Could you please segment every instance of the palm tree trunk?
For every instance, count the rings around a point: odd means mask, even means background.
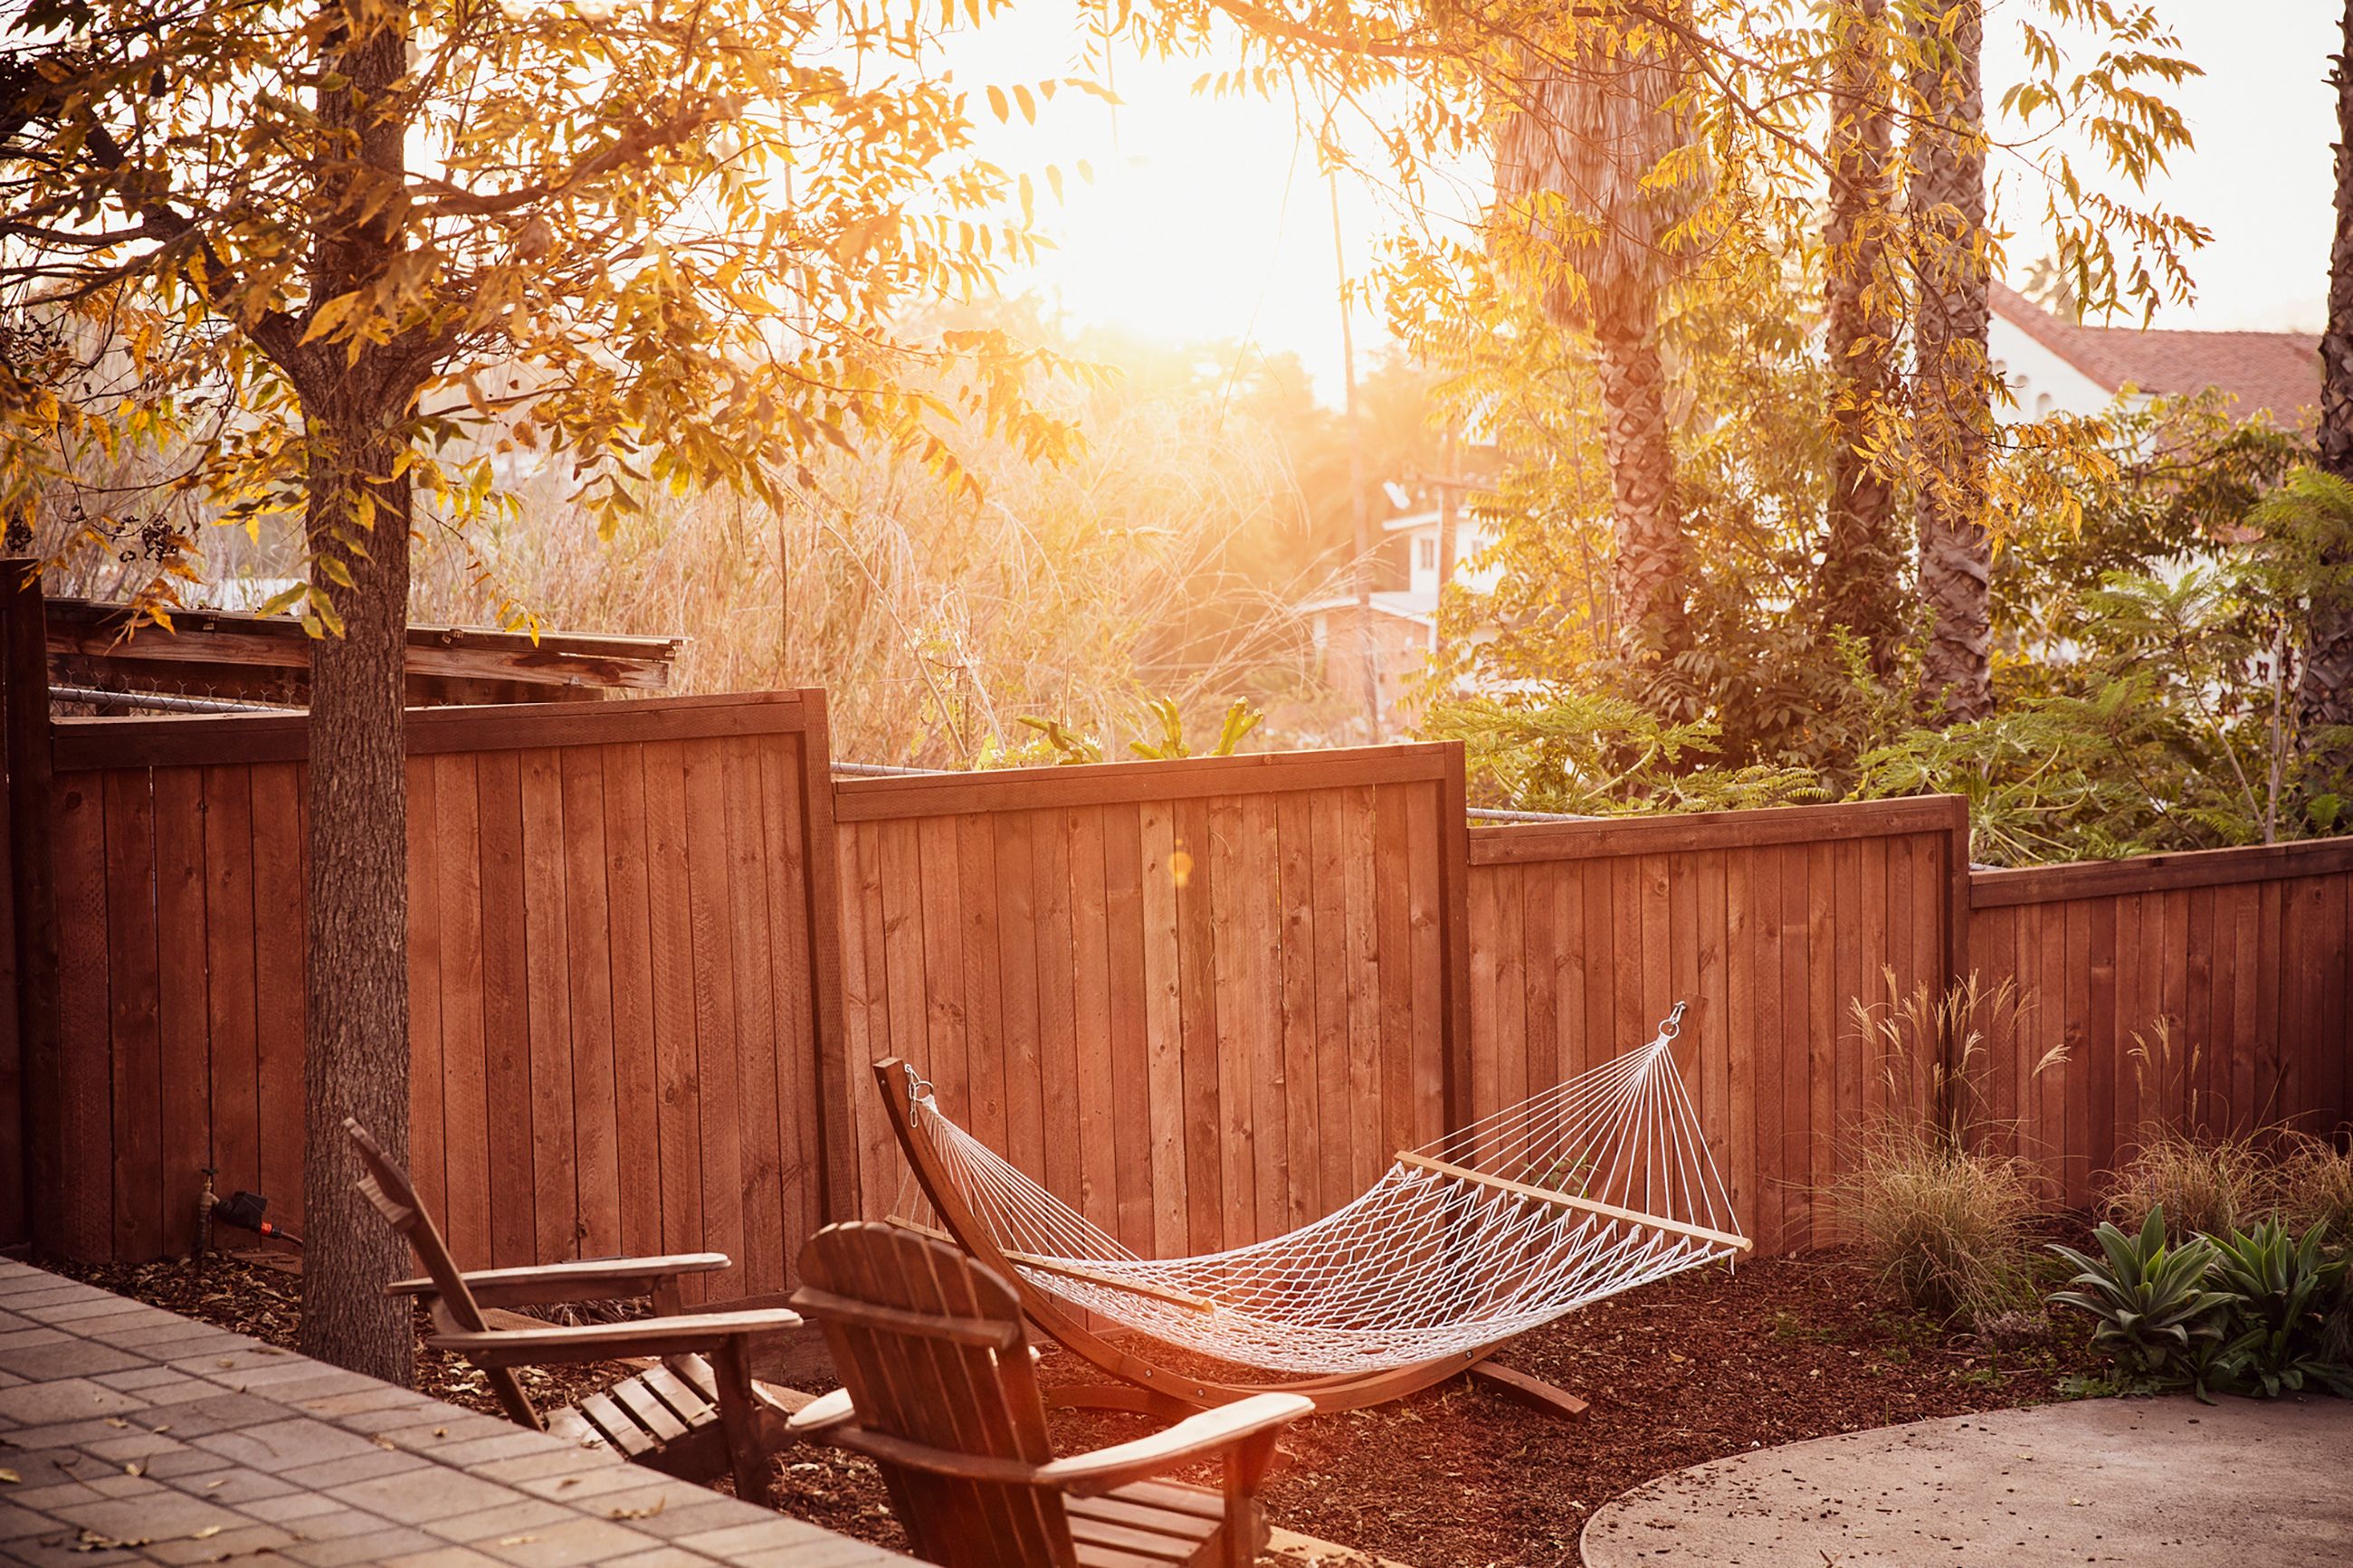
[[[2327,323],[2321,343],[2323,380],[2316,444],[2322,470],[2353,482],[2353,72],[2347,64],[2353,52],[2353,0],[2348,0],[2342,20],[2342,47],[2331,79],[2337,89],[2339,139],[2335,150],[2335,230],[2331,247]],[[2311,605],[2306,654],[2296,689],[2296,714],[2307,757],[2323,786],[2353,771],[2353,746],[2344,736],[2353,726],[2353,601],[2342,585],[2353,565],[2339,551],[2323,561],[2328,583]]]
[[[1980,718],[1990,710],[1989,536],[1986,526],[1988,451],[1991,417],[1991,374],[1987,351],[1989,276],[1983,246],[1986,216],[1981,0],[1957,0],[1949,33],[1933,6],[1914,15],[1911,25],[1925,79],[1914,95],[1919,109],[1908,193],[1916,236],[1915,454],[1919,472],[1915,508],[1921,589],[1933,619],[1921,681],[1923,700],[1942,722]]]
[[[1901,556],[1894,483],[1870,449],[1892,386],[1894,323],[1887,304],[1894,276],[1885,257],[1892,206],[1889,174],[1892,127],[1883,0],[1841,0],[1831,15],[1836,37],[1829,149],[1830,198],[1824,234],[1826,344],[1833,382],[1827,537],[1817,587],[1825,626],[1844,628],[1863,641],[1871,671],[1885,679],[1894,669],[1901,617],[1898,574]]]
[[[1658,661],[1681,647],[1685,640],[1683,533],[1673,491],[1673,459],[1664,399],[1665,377],[1658,345],[1646,322],[1612,315],[1595,321],[1601,399],[1605,416],[1605,447],[1613,485],[1615,555],[1612,587],[1621,647],[1639,663]]]

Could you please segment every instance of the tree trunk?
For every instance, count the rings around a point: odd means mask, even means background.
[[[1872,672],[1883,679],[1893,673],[1900,630],[1900,557],[1894,483],[1869,447],[1883,423],[1892,372],[1894,324],[1887,302],[1894,276],[1885,258],[1892,205],[1888,167],[1892,138],[1883,0],[1842,0],[1831,13],[1837,41],[1831,97],[1829,207],[1824,229],[1826,347],[1833,378],[1827,533],[1818,590],[1825,626],[1844,628],[1863,641]]]
[[[408,1304],[384,1297],[384,1284],[412,1270],[406,1246],[354,1188],[361,1172],[342,1122],[354,1117],[398,1160],[407,1159],[409,1079],[404,666],[410,552],[410,480],[393,472],[416,392],[415,362],[404,344],[365,346],[355,357],[331,342],[300,378],[309,452],[307,531],[313,584],[327,584],[343,628],[313,643],[308,773],[304,1216],[306,1244],[300,1344],[304,1353],[396,1384],[411,1380],[415,1347]],[[313,303],[367,287],[399,252],[397,219],[368,214],[367,195],[404,172],[403,120],[382,106],[406,67],[405,12],[396,5],[331,37],[321,64],[351,84],[319,95],[321,120],[354,152],[322,184],[330,215],[310,271]]]
[[[1606,417],[1605,449],[1612,478],[1615,551],[1612,587],[1620,647],[1639,664],[1655,664],[1683,646],[1685,637],[1683,534],[1673,492],[1673,459],[1664,401],[1665,377],[1656,342],[1644,323],[1607,316],[1595,323],[1601,398]]]
[[[1919,107],[1909,193],[1916,238],[1915,454],[1918,461],[1919,579],[1933,620],[1923,670],[1922,697],[1940,722],[1982,718],[1990,709],[1989,538],[1986,518],[1988,452],[1991,416],[1991,373],[1987,351],[1989,276],[1983,247],[1986,216],[1984,118],[1980,63],[1983,19],[1980,0],[1959,0],[1949,36],[1938,34],[1942,18],[1930,7],[1913,17],[1914,41],[1928,74],[1915,96]]]
[[[2353,0],[2348,0],[2342,21],[2342,48],[2331,79],[2337,93],[2338,141],[2335,149],[2335,230],[2331,247],[2327,322],[2321,344],[2323,380],[2316,445],[2322,470],[2353,482],[2353,71],[2348,68],[2348,56],[2353,56]],[[2353,746],[2343,736],[2353,724],[2353,602],[2341,585],[2353,565],[2339,550],[2323,554],[2329,582],[2311,605],[2307,648],[2296,691],[2297,725],[2320,788],[2353,772]]]

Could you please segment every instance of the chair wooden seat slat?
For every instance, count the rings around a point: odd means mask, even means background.
[[[1266,1394],[1202,1413],[1145,1438],[1060,1460],[1053,1458],[1016,1289],[1003,1277],[951,1246],[898,1226],[865,1223],[827,1226],[803,1249],[794,1305],[822,1328],[846,1389],[810,1405],[792,1421],[791,1431],[873,1457],[916,1553],[946,1568],[1166,1568],[1200,1563],[1246,1568],[1267,1538],[1256,1497],[1281,1428],[1314,1407],[1297,1394]],[[1215,1458],[1224,1465],[1221,1493],[1147,1479]]]
[[[656,1397],[691,1431],[718,1419],[715,1401],[680,1377],[670,1363],[658,1363],[640,1375],[643,1386]],[[683,1357],[679,1360],[699,1365],[706,1382],[710,1381],[708,1364],[700,1357]]]
[[[1214,1534],[1222,1517],[1222,1502],[1216,1493],[1205,1491],[1198,1493],[1205,1510],[1195,1512],[1170,1507],[1156,1496],[1127,1497],[1127,1488],[1095,1498],[1067,1498],[1064,1504],[1073,1519],[1074,1534],[1080,1519],[1146,1529],[1198,1542]]]
[[[657,1442],[667,1442],[685,1436],[689,1428],[665,1404],[645,1386],[644,1374],[640,1373],[615,1385],[610,1391],[617,1403],[622,1405],[640,1427],[652,1435]]]
[[[788,1441],[786,1407],[749,1378],[749,1355],[755,1340],[794,1330],[802,1321],[793,1312],[771,1310],[685,1315],[679,1282],[681,1276],[728,1268],[724,1254],[697,1253],[652,1258],[586,1260],[535,1268],[460,1271],[406,1173],[357,1122],[344,1121],[364,1169],[358,1187],[412,1247],[425,1278],[394,1282],[386,1291],[426,1300],[435,1326],[425,1343],[459,1352],[480,1367],[502,1408],[516,1422],[586,1446],[608,1447],[633,1460],[686,1479],[706,1480],[732,1473],[739,1497],[757,1500],[768,1493],[770,1459]],[[533,1405],[512,1368],[527,1364],[574,1364],[659,1356],[656,1365],[544,1416]],[[583,1326],[517,1327],[506,1313],[493,1325],[484,1310],[629,1297],[649,1297],[655,1314],[651,1318]]]

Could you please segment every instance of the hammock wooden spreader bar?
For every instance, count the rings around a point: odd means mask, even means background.
[[[1745,1237],[1650,1215],[1566,1193],[1512,1181],[1411,1152],[1400,1151],[1394,1157],[1400,1163],[1577,1211],[1586,1212],[1627,1225],[1683,1237],[1745,1253],[1751,1251],[1754,1244]]]

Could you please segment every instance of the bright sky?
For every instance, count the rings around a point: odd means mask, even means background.
[[[1331,196],[1286,103],[1244,95],[1213,100],[1190,91],[1202,64],[1114,63],[1120,108],[1069,91],[1040,106],[1038,125],[997,126],[982,89],[1064,74],[1077,56],[1069,0],[1019,0],[1005,18],[951,41],[947,64],[974,100],[987,155],[1038,178],[1041,226],[1060,248],[1009,283],[1057,300],[1074,325],[1109,324],[1168,343],[1208,338],[1245,339],[1303,356],[1327,401],[1338,401],[1341,355]],[[2206,73],[2179,95],[2198,143],[2161,187],[2164,204],[2211,227],[2215,242],[2194,261],[2198,303],[2159,314],[2164,326],[2317,330],[2322,318],[2331,216],[2334,100],[2326,81],[2338,19],[2329,0],[2157,0]],[[1393,220],[1374,194],[1343,184],[1341,227],[1348,268],[1359,271]],[[1994,0],[1989,32],[1989,101],[2016,75],[2016,0]],[[1045,195],[1044,164],[1091,162],[1095,184],[1067,181],[1068,205],[1058,211]],[[1360,367],[1381,336],[1361,310],[1356,321]],[[2033,256],[2022,239],[2013,258],[2021,268]]]

